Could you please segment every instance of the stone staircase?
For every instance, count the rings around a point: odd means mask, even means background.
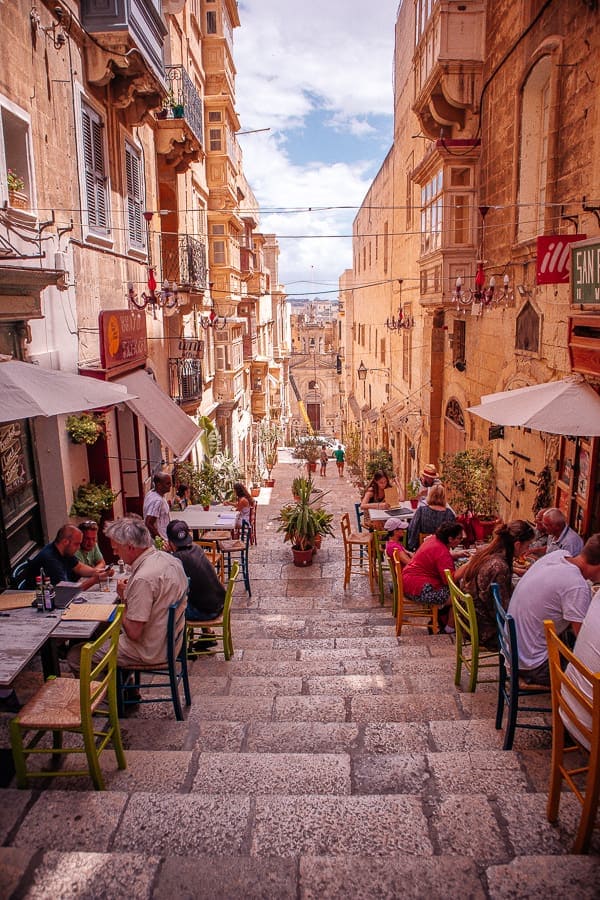
[[[10,787],[0,792],[0,896],[37,898],[240,898],[544,897],[568,892],[578,898],[599,897],[599,840],[588,858],[568,855],[580,809],[574,797],[564,794],[558,826],[549,826],[545,816],[549,747],[547,733],[517,731],[514,751],[502,752],[502,733],[494,729],[496,685],[480,685],[474,695],[453,686],[454,648],[451,638],[408,627],[397,641],[391,614],[369,592],[367,578],[355,577],[347,593],[342,590],[343,551],[340,538],[327,540],[309,569],[295,569],[274,520],[297,470],[283,463],[276,471],[276,487],[261,496],[258,545],[251,550],[252,599],[237,587],[234,618],[235,658],[227,664],[220,654],[191,663],[193,703],[185,722],[175,722],[170,704],[147,705],[122,722],[129,768],[119,773],[110,754],[103,755],[107,792],[90,792],[88,779],[54,780],[42,790],[20,791]],[[338,516],[355,502],[352,487],[336,477],[327,478],[325,504]],[[30,671],[19,686],[22,700],[39,676]],[[1,745],[7,747],[6,716],[2,717]]]

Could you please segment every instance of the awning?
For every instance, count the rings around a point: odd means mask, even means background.
[[[354,396],[349,396],[348,403],[353,414],[356,420],[359,421],[361,420],[361,411],[360,406],[358,402]]]
[[[186,457],[199,438],[201,431],[195,424],[159,386],[143,368],[118,377],[118,382],[126,387],[129,392],[137,395],[136,399],[127,400],[127,404],[152,432],[157,435],[163,444],[171,449],[177,460]]]
[[[579,376],[483,396],[481,405],[469,407],[468,411],[498,425],[525,427],[553,434],[580,436],[600,436],[600,396]]]
[[[406,401],[402,399],[403,400],[395,400],[386,404],[381,408],[381,412],[386,421],[396,430],[401,430],[403,424],[402,417],[406,415]]]
[[[129,394],[124,386],[58,370],[46,369],[33,364],[11,359],[0,361],[0,423],[38,416],[52,416],[106,407],[128,401],[138,392],[132,388]]]

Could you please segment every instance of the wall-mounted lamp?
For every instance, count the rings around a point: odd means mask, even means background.
[[[165,278],[160,292],[156,292],[157,284],[153,268],[150,268],[148,275],[148,293],[144,292],[138,296],[135,290],[132,282],[128,282],[128,299],[131,304],[139,309],[143,309],[151,307],[155,317],[157,308],[173,309],[178,304],[178,288],[175,282],[170,284]]]
[[[206,330],[210,328],[221,330],[225,328],[227,324],[227,317],[218,315],[214,307],[214,301],[211,297],[211,308],[208,314],[200,316],[198,321],[202,328]],[[213,283],[209,283],[209,290],[213,289]]]
[[[477,267],[474,290],[470,289],[463,290],[462,278],[458,275],[451,299],[460,309],[475,304],[483,308],[507,304],[513,300],[514,296],[510,288],[510,280],[508,274],[504,273],[502,289],[497,289],[495,276],[491,276],[486,288],[485,279],[484,262],[478,261]]]
[[[51,25],[45,26],[41,26],[41,19],[36,7],[32,7],[30,14],[31,25],[33,34],[38,31],[51,38],[53,45],[56,50],[60,50],[66,44],[68,32],[70,28],[70,23],[69,21],[66,33],[63,21],[64,13],[62,6],[56,5],[54,12],[56,19]]]

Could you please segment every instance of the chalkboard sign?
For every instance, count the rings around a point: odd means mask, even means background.
[[[0,470],[5,496],[10,496],[22,488],[27,483],[27,475],[23,450],[21,426],[20,422],[12,422],[0,427]]]

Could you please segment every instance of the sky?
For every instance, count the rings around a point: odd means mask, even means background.
[[[236,106],[241,122],[241,132],[269,127],[270,131],[237,136],[243,151],[244,171],[260,207],[260,232],[277,234],[280,246],[280,281],[289,296],[318,296],[337,299],[339,276],[352,265],[352,245],[350,235],[355,214],[391,146],[393,127],[393,95],[392,91],[394,32],[398,0],[303,0],[239,0],[240,27],[234,30],[234,59],[237,70]]]

